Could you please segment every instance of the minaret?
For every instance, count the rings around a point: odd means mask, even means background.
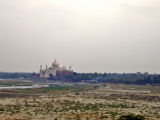
[[[40,65],[40,72],[42,69],[42,65]]]
[[[69,68],[71,70],[72,69],[71,66],[71,64]]]
[[[40,78],[42,75],[42,65],[40,65]]]
[[[47,71],[48,67],[46,64],[46,69]]]

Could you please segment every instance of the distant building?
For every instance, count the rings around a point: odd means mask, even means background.
[[[44,69],[43,70],[41,65],[40,68],[40,77],[43,78],[49,78],[50,75],[56,76],[56,73],[59,72],[63,72],[64,71],[69,72],[73,72],[72,67],[71,69],[71,65],[67,70],[66,66],[60,67],[59,63],[57,61],[56,59],[52,64],[52,66],[48,68],[46,64],[46,68]]]

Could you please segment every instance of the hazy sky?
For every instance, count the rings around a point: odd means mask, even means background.
[[[38,72],[40,65],[51,65],[55,58],[58,60],[61,65],[65,65],[67,66],[72,65],[73,69],[78,72],[135,72],[140,71],[142,72],[147,71],[153,73],[160,73],[160,0],[0,0],[0,71],[23,72]]]

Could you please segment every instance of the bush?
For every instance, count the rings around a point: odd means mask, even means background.
[[[117,120],[145,120],[145,117],[140,115],[128,114],[130,115],[123,115]]]

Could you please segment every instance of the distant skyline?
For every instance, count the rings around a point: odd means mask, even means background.
[[[61,66],[72,66],[74,71],[79,72],[114,72],[118,73],[129,72],[141,72],[160,73],[160,54],[159,56],[160,48],[160,0],[0,0],[0,71],[19,72],[38,72],[41,64],[45,67],[45,65],[50,66],[55,58],[59,62]]]

